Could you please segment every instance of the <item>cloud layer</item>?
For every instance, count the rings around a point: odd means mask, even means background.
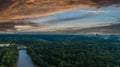
[[[29,23],[31,22],[27,23],[26,22],[22,22],[18,21],[20,22],[16,21],[18,22],[14,21],[11,21],[7,22],[0,22],[0,31],[3,32],[7,32],[5,33],[10,32],[17,32],[17,27],[15,26],[27,26],[25,25],[32,27],[37,27],[38,25],[34,23]]]
[[[120,0],[32,0],[34,1],[28,0],[0,0],[0,20],[4,20],[17,19],[23,18],[34,17],[39,16],[50,15],[51,13],[53,14],[54,12],[58,12],[68,10],[68,11],[76,8],[90,7],[94,7],[98,8],[103,7],[114,5],[118,5],[120,4]]]
[[[92,33],[90,32],[94,33],[99,32],[99,31],[103,33],[109,33],[114,32],[118,33],[116,29],[118,28],[119,30],[119,24],[116,25],[108,25],[114,22],[120,22],[119,17],[120,19],[120,17],[118,14],[120,11],[119,7],[120,3],[120,0],[47,0],[49,1],[45,0],[0,0],[0,33],[4,32],[7,33],[33,33],[31,32],[38,33]],[[107,25],[104,28],[104,24],[109,24]],[[117,21],[116,20],[117,17]]]

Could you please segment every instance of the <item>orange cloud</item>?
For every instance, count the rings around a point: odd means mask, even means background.
[[[52,14],[57,13],[64,11],[74,10],[74,9],[86,7],[103,7],[113,5],[119,4],[120,2],[120,0],[13,0],[15,1],[11,0],[0,0],[0,20],[4,20],[17,19],[26,18],[35,17],[44,16]]]

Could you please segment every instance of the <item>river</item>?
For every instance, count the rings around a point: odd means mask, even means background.
[[[33,63],[29,55],[28,55],[26,50],[19,50],[19,57],[17,65],[17,67],[36,67]]]

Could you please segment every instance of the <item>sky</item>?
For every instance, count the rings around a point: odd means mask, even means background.
[[[31,17],[26,18],[22,18],[18,20],[18,18],[13,20],[10,20],[6,22],[7,21],[2,21],[2,20],[1,18],[0,27],[0,33],[64,33],[64,31],[72,31],[68,33],[72,33],[71,32],[73,33],[73,30],[77,30],[93,28],[108,26],[113,24],[117,24],[118,23],[119,25],[120,11],[120,7],[116,5],[108,5],[110,6],[106,6],[102,7],[102,5],[100,8],[88,6],[86,7],[82,7],[74,9],[71,9],[67,11],[63,11],[66,9],[62,10],[59,10],[62,12],[55,13],[53,12],[52,14],[41,16],[36,16],[35,18],[35,16],[31,18]],[[77,33],[83,33],[81,32],[77,31],[79,32]],[[91,32],[86,32],[89,33]],[[112,30],[112,27],[111,28]]]
[[[109,25],[116,22],[118,20],[116,19],[120,17],[119,12],[120,14],[120,8],[113,6],[108,6],[110,7],[105,7],[97,9],[98,8],[82,8],[66,12],[61,13],[48,16],[38,18],[30,19],[23,20],[26,22],[32,22],[37,24],[40,25],[40,27],[39,27],[34,30],[35,29],[26,30],[28,31],[32,31],[36,32],[38,31],[45,32],[50,31],[63,30],[71,28],[74,29],[79,29],[92,27],[103,26]],[[16,27],[20,29],[22,27]],[[42,24],[44,26],[42,27],[41,27]],[[44,25],[45,23],[45,27]]]

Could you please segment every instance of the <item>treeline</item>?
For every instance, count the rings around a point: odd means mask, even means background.
[[[108,40],[104,39],[100,39],[102,38],[98,39],[96,37],[96,39],[86,40],[88,39],[80,40],[75,38],[77,37],[68,37],[64,38],[61,38],[55,41],[49,42],[51,43],[46,42],[46,44],[42,45],[37,45],[39,44],[35,45],[35,44],[28,46],[28,53],[31,57],[34,63],[38,65],[40,67],[120,67],[120,41],[118,40],[106,39]]]
[[[16,46],[15,45],[11,45],[7,47],[0,47],[0,67],[11,67],[17,62],[18,56],[18,51]]]
[[[59,35],[55,34],[57,35],[52,34],[54,35],[50,35],[44,34],[45,35],[41,34],[0,34],[0,44],[6,44],[7,43],[12,44],[27,45],[33,45],[34,44],[39,45],[37,44],[41,45],[39,44],[45,44],[46,42],[50,42],[49,43],[54,41],[55,42],[61,41],[63,42],[67,41],[65,42],[69,43],[67,42],[72,43],[70,42],[74,43],[72,42],[85,41],[90,41],[88,40],[92,41],[96,41],[94,40],[103,42],[106,41],[118,41],[118,40],[120,37],[119,35],[61,35],[57,34]],[[108,38],[106,39],[103,38]]]
[[[11,44],[22,45],[26,45],[39,44],[44,43],[44,41],[47,41],[40,38],[28,37],[14,37],[10,36],[12,37],[5,37],[7,38],[1,37],[0,38],[0,44]]]

